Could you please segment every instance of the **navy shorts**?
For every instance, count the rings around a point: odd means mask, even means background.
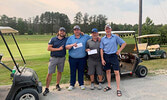
[[[115,54],[105,54],[104,52],[104,59],[106,63],[104,67],[104,70],[110,70],[112,66],[113,70],[119,70],[119,65],[118,56]]]

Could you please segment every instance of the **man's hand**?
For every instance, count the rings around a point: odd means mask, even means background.
[[[120,53],[120,52],[119,49],[116,53],[119,57]]]
[[[102,59],[102,64],[104,67],[106,63],[104,59]]]
[[[63,45],[57,49],[59,49],[59,51],[63,50]]]
[[[86,52],[90,51],[90,49],[86,49]]]
[[[101,42],[101,37],[98,36],[98,42]]]
[[[67,44],[66,49],[70,50],[68,49],[70,49],[74,46],[75,47],[77,47],[77,43],[72,44],[68,45]]]
[[[72,46],[77,47],[77,43],[73,43],[75,44],[72,44]]]
[[[84,32],[81,32],[81,35],[84,35]]]

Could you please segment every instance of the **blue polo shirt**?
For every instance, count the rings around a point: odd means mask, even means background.
[[[125,43],[125,41],[119,37],[114,34],[112,34],[110,38],[108,38],[105,36],[101,39],[100,46],[101,49],[103,49],[104,53],[108,54],[112,54],[116,53],[118,48],[118,44],[121,45],[124,43]]]
[[[63,47],[64,45],[63,50],[59,51],[51,51],[50,56],[53,57],[65,57],[66,53],[65,45],[68,38],[66,38],[66,37],[60,40],[60,38],[59,40],[57,36],[52,38],[51,38],[48,44],[50,45],[54,45],[51,47],[56,48],[58,48],[62,46],[63,44]]]
[[[82,43],[83,46],[79,48],[74,49],[73,46],[69,51],[69,55],[73,58],[84,58],[86,55],[86,50],[85,52],[86,48],[86,44],[87,40],[91,39],[91,36],[90,36],[86,34],[84,35],[80,35],[80,38],[76,38],[75,35],[70,36],[67,41],[66,44],[67,45],[74,44],[75,43],[79,44],[77,43]]]

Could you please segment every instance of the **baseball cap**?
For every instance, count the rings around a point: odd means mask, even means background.
[[[61,30],[65,31],[65,28],[64,27],[60,27],[59,30],[60,32]]]
[[[73,28],[73,30],[78,29],[80,30],[80,27],[77,25],[76,24]]]
[[[92,31],[92,33],[95,32],[97,33],[99,31],[95,28],[93,28]]]
[[[108,23],[106,26],[105,24],[105,29],[108,28],[112,29],[111,28],[111,27]]]

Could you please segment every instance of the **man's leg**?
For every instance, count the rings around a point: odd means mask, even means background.
[[[46,80],[46,86],[45,90],[43,94],[44,96],[48,95],[46,94],[49,93],[49,86],[52,79],[52,73],[55,73],[57,63],[57,59],[53,57],[51,57],[49,62],[48,71],[47,77]]]
[[[86,60],[87,59],[84,58],[80,59],[80,61],[78,61],[78,78],[79,86],[83,86],[84,84],[84,69],[86,61]],[[82,88],[83,87],[80,87],[84,90],[86,88],[84,87]]]
[[[94,75],[90,75],[91,84],[92,83],[94,83]]]
[[[116,70],[114,71],[115,75],[117,87],[117,90],[120,90],[120,74],[118,69],[118,71]]]
[[[52,74],[47,73],[49,74],[47,74],[46,83],[46,87],[44,93],[43,91],[43,96],[44,96],[48,95],[46,94],[49,93],[49,86],[52,78]]]
[[[57,74],[57,81],[56,90],[57,88],[59,92],[61,89],[59,85],[61,79],[62,73],[64,69],[65,57],[60,57],[58,61],[59,61],[59,62],[57,66],[57,71],[58,69]]]
[[[106,70],[106,74],[108,83],[108,87],[112,88],[111,87],[111,70],[109,69],[110,70]]]
[[[98,75],[99,81],[100,82],[102,82],[102,75]]]
[[[70,57],[69,56],[70,69],[70,85],[73,86],[75,85],[76,79],[76,68],[77,64],[75,60],[76,59],[74,59]]]
[[[47,74],[46,83],[46,88],[49,88],[50,83],[52,79],[52,74],[47,73],[49,74]]]
[[[61,79],[61,74],[62,76],[61,72],[57,71],[57,84],[59,84]]]

